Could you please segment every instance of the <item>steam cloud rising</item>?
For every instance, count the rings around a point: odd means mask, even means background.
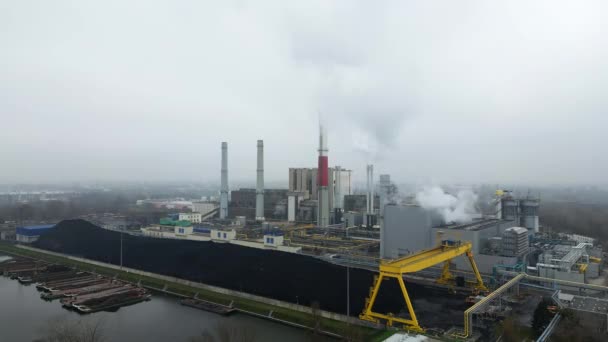
[[[433,210],[441,215],[446,223],[454,222],[457,223],[467,223],[472,221],[475,215],[479,213],[476,205],[478,198],[477,194],[469,190],[459,190],[456,196],[446,193],[441,187],[435,186],[425,188],[416,194],[416,201],[424,208]]]

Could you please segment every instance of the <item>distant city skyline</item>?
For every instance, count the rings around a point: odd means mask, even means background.
[[[608,156],[605,152],[608,103],[608,48],[604,13],[608,12],[608,3],[602,1],[558,2],[515,1],[494,3],[484,1],[396,2],[285,1],[193,3],[154,0],[141,4],[107,1],[10,2],[0,13],[0,74],[0,111],[2,118],[0,141],[0,184],[114,181],[220,181],[220,142],[229,142],[229,183],[250,181],[255,185],[257,139],[265,140],[265,178],[268,183],[287,181],[288,167],[316,167],[319,116],[328,129],[329,165],[352,169],[354,182],[365,182],[365,164],[374,163],[376,175],[388,173],[396,182],[490,184],[607,184]]]

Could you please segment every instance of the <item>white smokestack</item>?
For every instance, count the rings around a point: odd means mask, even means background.
[[[342,174],[340,166],[336,166],[334,172],[334,177],[333,177],[335,181],[334,190],[334,208],[337,208],[342,209],[343,207],[342,201],[343,197],[341,190],[342,190],[341,178]]]
[[[256,220],[260,221],[264,221],[264,159],[263,144],[263,140],[257,140],[257,172],[256,195]]]
[[[221,178],[220,201],[220,219],[225,219],[228,215],[228,160],[227,162],[228,156],[228,151],[227,142],[222,142],[221,147],[222,152],[221,169]]]
[[[366,206],[368,215],[369,214],[373,214],[374,212],[374,185],[373,170],[373,166],[374,165],[371,164],[367,165],[367,189],[366,193],[367,207]]]

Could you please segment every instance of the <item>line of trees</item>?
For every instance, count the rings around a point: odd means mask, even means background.
[[[556,202],[543,202],[541,206],[539,215],[542,225],[550,229],[554,232],[562,232],[575,233],[592,237],[598,239],[604,246],[608,239],[608,204],[591,204]]]

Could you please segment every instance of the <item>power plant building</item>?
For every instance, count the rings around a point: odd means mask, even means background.
[[[521,227],[512,227],[505,230],[502,237],[501,242],[502,242],[500,250],[502,255],[507,256],[511,256],[520,257],[524,255],[529,252],[529,248],[528,229]]]
[[[195,212],[200,213],[203,217],[215,210],[216,210],[217,206],[217,202],[203,201],[193,201],[192,204],[192,211]]]
[[[256,217],[258,193],[257,189],[247,188],[242,188],[231,192],[230,211],[230,217],[244,216],[248,219],[254,220]],[[280,206],[282,201],[286,201],[288,190],[284,189],[265,189],[263,194],[264,198],[264,217],[267,218],[286,219],[281,215],[277,215],[277,206]]]
[[[521,234],[521,228],[504,233],[514,226],[516,222],[494,219],[483,219],[464,224],[443,224],[443,219],[433,211],[414,205],[403,205],[387,204],[385,208],[380,234],[381,238],[381,258],[393,259],[414,253],[434,246],[438,237],[442,239],[468,241],[472,243],[477,265],[481,272],[491,273],[496,264],[513,265],[527,253],[526,246],[522,244],[524,238]],[[466,258],[457,258],[453,260],[456,269],[469,270],[470,266]],[[505,238],[509,241],[514,241],[513,246],[507,253],[502,253],[502,242]],[[497,245],[495,252],[491,252],[492,245]],[[527,242],[527,230],[525,236]]]
[[[367,200],[368,196],[365,194],[353,194],[349,195],[344,195],[344,211],[349,212],[347,211],[352,211],[365,213],[367,209]],[[375,195],[374,206],[374,210],[378,210],[381,202],[380,200],[380,196]]]
[[[318,206],[319,200],[319,189],[317,184],[318,168],[289,168],[289,191],[287,197],[287,214],[289,222],[301,221],[306,222],[311,222],[308,218],[313,204]],[[352,170],[346,169],[337,166],[334,168],[328,168],[328,178],[327,182],[329,221],[331,224],[332,219],[336,210],[345,211],[345,197],[352,195]],[[300,210],[307,211],[301,215],[299,213]],[[303,201],[307,201],[305,205],[301,205]],[[318,214],[318,209],[313,210]]]
[[[599,276],[600,272],[600,259],[596,257],[591,256],[588,249],[592,249],[592,245],[587,243],[580,243],[574,246],[566,245],[557,245],[546,251],[540,255],[536,267],[539,276],[548,278],[564,280],[583,283],[586,283],[588,278],[595,278]]]
[[[515,221],[517,225],[524,227],[533,232],[539,232],[539,216],[538,214],[540,202],[538,199],[528,198],[515,198],[509,191],[497,190],[497,197],[498,195],[496,206],[497,218],[505,220],[510,220]]]
[[[414,253],[423,249],[430,248],[433,244],[431,229],[436,221],[434,222],[431,212],[418,206],[387,205],[385,208],[385,217],[381,230],[380,254],[382,258],[393,259]]]

